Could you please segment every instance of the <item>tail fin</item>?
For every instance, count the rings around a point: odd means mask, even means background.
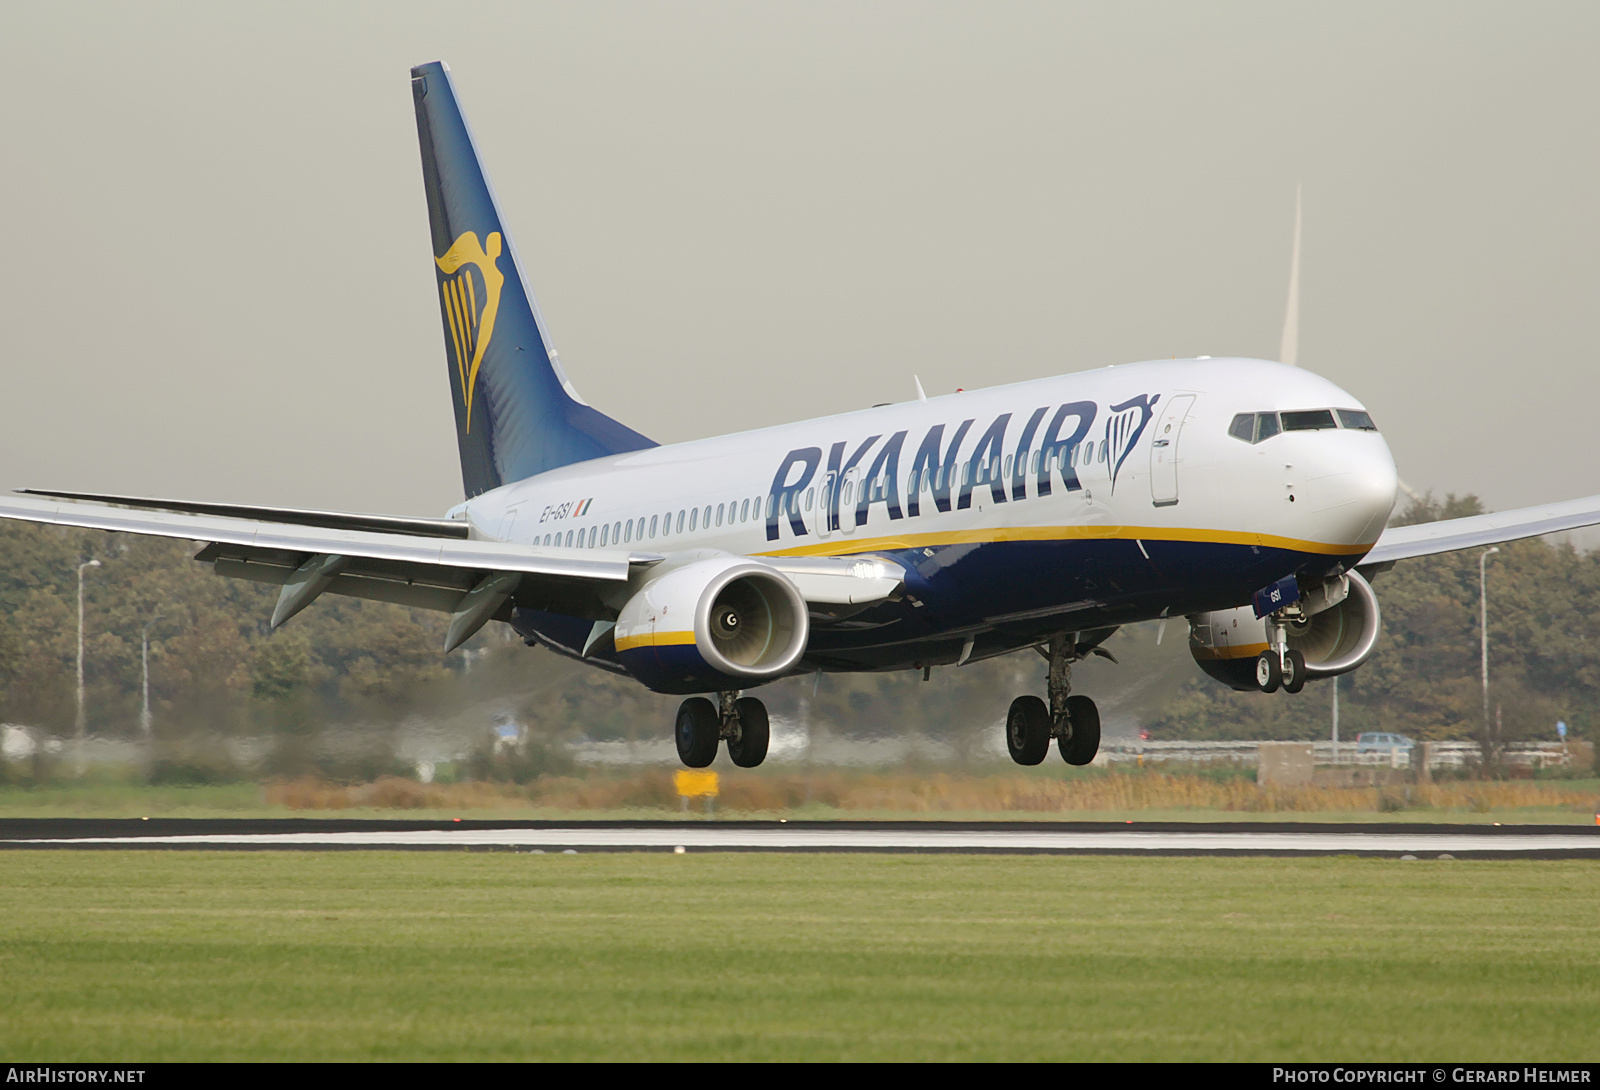
[[[561,368],[513,244],[504,229],[495,200],[455,94],[448,67],[438,61],[412,69],[412,83],[466,497],[561,466],[606,455],[651,447],[657,444],[587,405],[578,397]]]

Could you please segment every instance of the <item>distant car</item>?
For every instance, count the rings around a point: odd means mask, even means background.
[[[1400,734],[1380,732],[1364,732],[1357,735],[1357,751],[1411,750],[1415,745],[1414,741],[1408,737]]]

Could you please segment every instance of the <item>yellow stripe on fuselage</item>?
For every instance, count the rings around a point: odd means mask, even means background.
[[[695,644],[695,634],[691,631],[672,631],[668,632],[645,632],[614,640],[616,652],[621,652],[645,646],[690,645]]]
[[[976,543],[1019,541],[1116,540],[1139,541],[1172,541],[1243,545],[1331,555],[1359,555],[1371,550],[1373,543],[1355,545],[1326,543],[1257,533],[1210,529],[1122,526],[1080,525],[1070,526],[978,528],[967,530],[872,538],[845,538],[809,545],[803,545],[756,554],[768,556],[830,556],[899,549],[910,549]]]

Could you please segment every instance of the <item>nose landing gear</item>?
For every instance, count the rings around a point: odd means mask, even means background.
[[[675,739],[680,760],[689,768],[709,767],[715,757],[719,742],[725,740],[729,755],[736,766],[747,768],[759,766],[767,755],[770,739],[770,722],[763,702],[754,698],[740,698],[737,691],[720,692],[718,705],[703,697],[692,697],[680,705],[675,724]]]
[[[1273,616],[1269,615],[1265,620],[1269,646],[1258,658],[1256,664],[1256,685],[1264,693],[1274,693],[1280,686],[1287,692],[1292,694],[1302,692],[1307,680],[1306,663],[1302,652],[1287,647],[1283,625]]]
[[[1109,653],[1098,647],[1079,648],[1074,634],[1062,634],[1051,638],[1047,648],[1037,648],[1050,662],[1047,686],[1050,705],[1032,695],[1021,696],[1012,702],[1006,721],[1006,743],[1012,759],[1021,765],[1037,765],[1044,759],[1053,737],[1063,758],[1069,765],[1088,765],[1097,753],[1101,734],[1098,708],[1088,696],[1070,695],[1071,663],[1093,652],[1109,658]]]

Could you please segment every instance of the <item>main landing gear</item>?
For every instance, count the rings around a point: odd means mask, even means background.
[[[1271,615],[1265,618],[1269,647],[1256,660],[1256,685],[1264,693],[1273,693],[1281,687],[1287,692],[1292,694],[1301,692],[1307,680],[1306,663],[1302,652],[1287,647],[1283,625],[1277,622]]]
[[[759,766],[767,754],[770,738],[768,714],[762,701],[754,698],[740,698],[737,691],[720,692],[718,705],[703,697],[690,698],[681,704],[676,718],[675,737],[680,760],[690,768],[702,768],[710,765],[715,757],[719,742],[726,738],[728,753],[736,766],[748,768]]]
[[[1088,765],[1097,753],[1101,733],[1098,709],[1089,697],[1070,694],[1071,663],[1089,652],[1079,652],[1074,639],[1063,633],[1051,639],[1047,648],[1038,648],[1049,659],[1048,687],[1049,705],[1036,696],[1024,695],[1012,702],[1006,721],[1006,743],[1012,759],[1021,765],[1036,765],[1044,760],[1053,737],[1061,755],[1069,765]]]

